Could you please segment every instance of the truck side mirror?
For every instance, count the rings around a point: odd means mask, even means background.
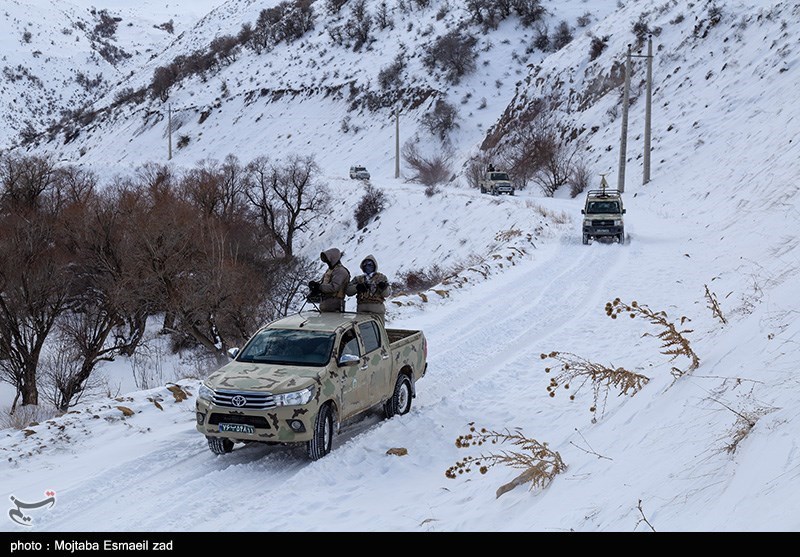
[[[626,209],[623,209],[622,212],[624,215],[626,213]]]
[[[581,211],[581,214],[585,215],[585,211],[583,208]]]
[[[345,353],[339,358],[338,363],[339,366],[351,366],[356,364],[360,362],[360,358],[356,355],[350,354]]]
[[[234,347],[227,350],[227,353],[231,359],[235,359],[239,352],[239,348],[238,347]]]

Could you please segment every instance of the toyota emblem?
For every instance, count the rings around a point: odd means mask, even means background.
[[[235,395],[231,400],[233,406],[238,407],[242,407],[246,405],[247,401],[246,397],[239,395]]]

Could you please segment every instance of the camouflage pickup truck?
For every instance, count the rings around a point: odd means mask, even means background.
[[[338,433],[343,424],[376,407],[388,418],[408,413],[416,393],[416,382],[425,375],[427,368],[427,342],[422,330],[386,329],[379,320],[367,313],[302,312],[275,321],[263,327],[239,350],[234,348],[228,352],[234,359],[209,376],[200,387],[196,407],[196,429],[206,436],[210,450],[216,454],[230,453],[237,442],[304,443],[310,459],[317,460],[330,452],[334,433]]]

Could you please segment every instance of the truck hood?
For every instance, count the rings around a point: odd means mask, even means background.
[[[306,367],[232,361],[210,375],[205,382],[207,386],[215,390],[267,391],[273,393],[283,393],[299,390],[317,382],[320,375],[327,368],[323,367]]]
[[[584,215],[584,220],[622,220],[624,216],[620,213],[595,213],[591,214]]]

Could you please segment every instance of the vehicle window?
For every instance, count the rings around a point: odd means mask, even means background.
[[[365,349],[365,353],[369,353],[380,348],[381,344],[377,328],[377,324],[371,321],[369,322],[359,324],[359,329]]]
[[[588,208],[587,212],[591,214],[610,213],[619,213],[619,206],[618,202],[614,201],[596,201],[588,203]]]
[[[340,347],[337,356],[337,362],[343,354],[352,354],[360,357],[361,353],[355,331],[356,330],[351,328],[343,334],[340,343]]]
[[[508,181],[509,179],[508,174],[506,173],[493,173],[491,177],[492,180],[501,181]]]
[[[237,356],[236,360],[242,362],[267,363],[302,366],[322,366],[327,364],[330,358],[335,336],[329,333],[310,331],[271,329],[263,329],[254,335]]]

